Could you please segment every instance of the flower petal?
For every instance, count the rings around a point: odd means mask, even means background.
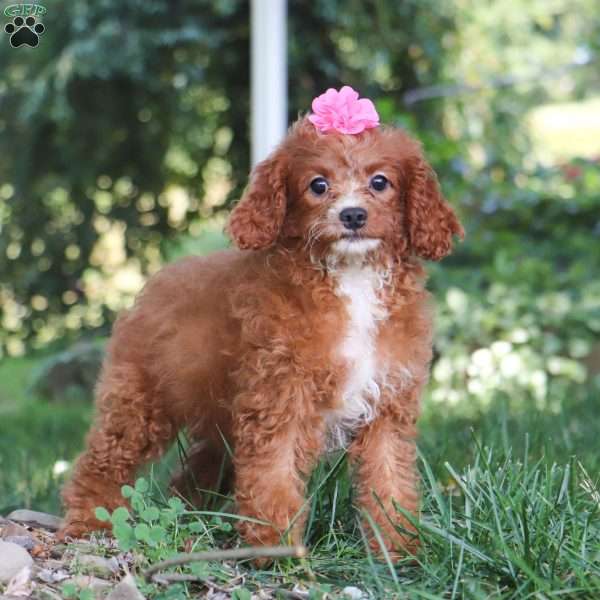
[[[372,101],[365,98],[359,100],[359,94],[349,86],[344,86],[338,91],[331,87],[324,93],[314,99],[312,103],[313,114],[309,115],[309,120],[314,124],[316,128],[323,132],[333,130],[347,134],[356,134],[379,125],[379,117]]]

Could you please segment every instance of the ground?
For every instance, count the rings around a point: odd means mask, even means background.
[[[77,556],[82,553],[113,557],[117,568],[105,578],[115,583],[123,577],[125,565],[138,577],[138,586],[147,597],[204,597],[210,593],[239,599],[262,593],[262,597],[341,598],[348,586],[360,589],[364,597],[455,598],[597,597],[600,592],[600,488],[598,480],[600,461],[597,451],[597,399],[582,386],[580,393],[563,398],[560,413],[543,411],[506,397],[488,406],[426,402],[421,424],[420,467],[423,477],[423,504],[419,529],[423,547],[416,560],[405,560],[396,565],[369,553],[352,506],[352,497],[344,456],[338,455],[321,464],[311,483],[306,543],[310,553],[306,559],[284,559],[260,571],[247,562],[209,562],[182,570],[201,583],[148,584],[139,579],[142,569],[177,552],[236,547],[231,500],[217,497],[209,510],[199,513],[182,502],[165,499],[162,485],[168,465],[153,467],[135,487],[125,490],[134,508],[127,514],[110,514],[116,539],[68,548],[53,546],[52,533],[33,529],[29,534],[42,540],[39,561],[53,553],[74,573],[85,573]],[[59,514],[58,491],[65,477],[64,471],[80,447],[90,416],[90,405],[82,402],[48,404],[28,393],[29,378],[35,359],[6,359],[0,367],[0,514],[6,515],[15,508],[31,508]],[[61,593],[81,597],[81,590],[56,584]],[[177,461],[176,450],[169,460]]]

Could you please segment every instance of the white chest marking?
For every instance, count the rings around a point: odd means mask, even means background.
[[[373,420],[376,415],[376,407],[380,394],[380,390],[377,380],[379,371],[376,353],[376,338],[379,322],[387,318],[387,313],[380,300],[377,293],[382,284],[382,279],[373,268],[358,263],[345,266],[336,273],[337,281],[336,294],[344,300],[349,317],[347,327],[339,344],[338,351],[348,366],[347,378],[342,392],[343,406],[329,415],[330,434],[329,446],[333,448],[346,446],[349,437],[357,428]]]

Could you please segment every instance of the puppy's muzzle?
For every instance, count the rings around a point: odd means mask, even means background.
[[[344,208],[339,214],[339,218],[345,228],[355,232],[366,225],[368,214],[365,209],[358,207]]]

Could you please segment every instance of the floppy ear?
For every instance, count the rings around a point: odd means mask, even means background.
[[[287,196],[286,181],[286,167],[284,159],[279,152],[276,152],[255,167],[251,175],[250,181],[241,199],[232,212],[226,229],[239,249],[261,249],[272,245],[276,240],[281,230],[286,211]]]
[[[406,198],[406,219],[411,248],[418,255],[426,259],[437,261],[449,254],[452,249],[453,236],[457,235],[463,240],[464,231],[453,210],[442,196],[438,183],[436,174],[423,158],[418,157],[413,164],[412,170],[412,176]]]

